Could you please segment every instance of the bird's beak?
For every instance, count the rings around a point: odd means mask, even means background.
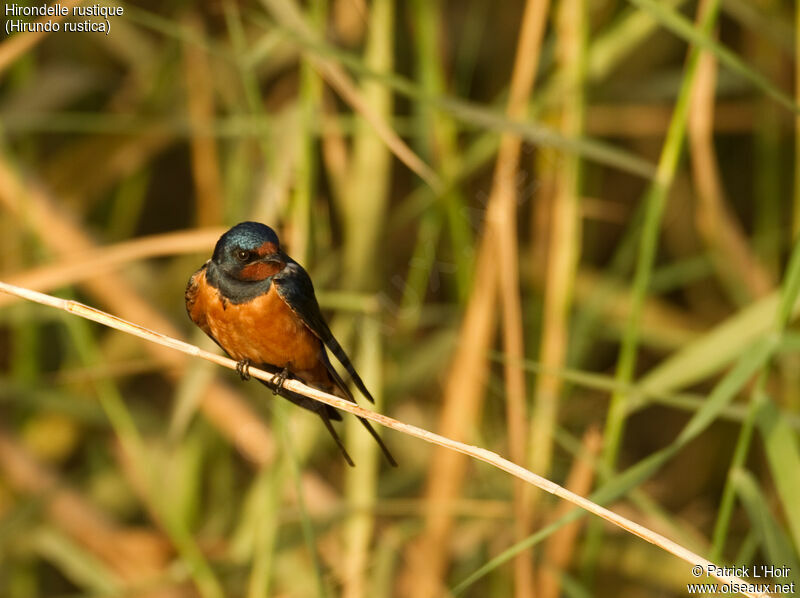
[[[269,254],[263,257],[260,261],[267,263],[279,264],[283,264],[285,261],[281,253],[272,253],[274,254]]]

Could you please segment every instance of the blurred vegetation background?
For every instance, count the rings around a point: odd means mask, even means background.
[[[800,272],[800,184],[797,176],[798,18],[794,3],[780,0],[460,0],[211,0],[120,3],[125,15],[110,18],[110,33],[20,33],[0,40],[0,279],[88,303],[156,330],[212,348],[184,314],[183,287],[226,228],[242,220],[259,220],[277,229],[289,253],[309,270],[333,327],[385,414],[496,451],[723,564],[790,566],[785,582],[800,581],[800,338],[795,320]],[[687,564],[629,534],[576,515],[565,505],[482,464],[392,432],[383,433],[401,466],[388,469],[355,419],[345,417],[344,436],[358,467],[349,470],[317,419],[226,371],[63,314],[0,296],[0,595],[8,598],[100,596],[347,596],[683,596],[692,578]]]

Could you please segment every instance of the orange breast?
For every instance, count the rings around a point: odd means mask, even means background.
[[[205,279],[205,272],[198,273],[204,280],[198,280],[198,291],[192,311],[202,312],[209,332],[233,359],[239,360],[248,359],[255,364],[264,363],[282,368],[287,367],[294,371],[318,370],[321,345],[319,340],[292,311],[278,295],[273,284],[267,293],[247,303],[235,304],[223,301],[218,290],[210,286]]]

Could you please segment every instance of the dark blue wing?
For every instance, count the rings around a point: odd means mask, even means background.
[[[341,363],[348,373],[359,390],[370,402],[374,400],[343,349],[333,335],[323,317],[316,299],[312,282],[305,270],[297,263],[289,259],[285,268],[273,278],[277,293],[300,318],[304,323],[325,345]],[[333,380],[351,401],[355,402],[351,393],[324,353],[322,358]]]

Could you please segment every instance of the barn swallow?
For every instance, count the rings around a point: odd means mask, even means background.
[[[248,368],[253,365],[275,374],[270,383],[261,381],[286,399],[319,415],[350,466],[354,464],[330,421],[343,419],[335,408],[283,388],[283,382],[290,377],[326,392],[335,394],[354,403],[354,396],[330,361],[325,347],[339,360],[357,388],[370,402],[374,400],[343,349],[331,332],[321,313],[310,277],[305,270],[282,250],[276,233],[268,226],[254,222],[243,222],[233,227],[219,238],[211,258],[190,278],[185,294],[186,306],[190,319],[238,363],[237,370],[243,380],[249,379]],[[396,467],[396,462],[367,419],[358,418],[378,443],[389,463]]]

